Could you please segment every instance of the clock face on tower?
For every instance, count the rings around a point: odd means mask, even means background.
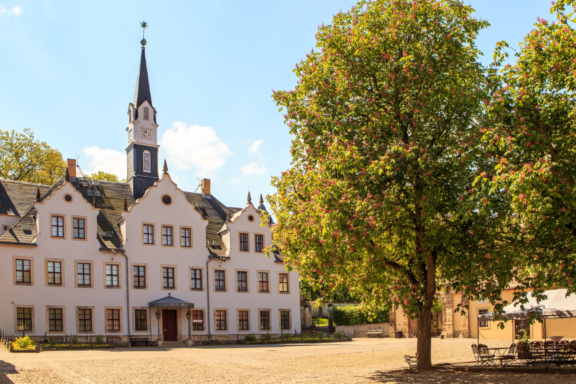
[[[142,131],[142,138],[147,139],[151,139],[151,129],[143,128]]]

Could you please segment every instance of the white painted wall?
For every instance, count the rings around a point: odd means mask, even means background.
[[[162,179],[123,215],[121,226],[125,241],[124,248],[128,257],[130,308],[126,306],[126,290],[125,259],[123,255],[99,251],[100,245],[97,239],[96,218],[99,211],[86,202],[70,183],[65,183],[42,203],[36,204],[39,233],[36,247],[24,246],[0,246],[0,261],[4,267],[0,269],[0,328],[14,333],[16,306],[34,306],[34,334],[43,335],[47,330],[47,306],[60,306],[65,308],[65,334],[80,334],[76,328],[76,306],[94,307],[94,330],[90,335],[118,335],[106,332],[105,307],[122,307],[122,335],[135,334],[133,326],[133,308],[148,308],[148,303],[166,297],[169,293],[174,297],[194,304],[195,308],[205,310],[205,320],[208,316],[207,288],[210,295],[210,328],[213,334],[264,333],[258,331],[258,309],[270,309],[272,333],[280,333],[279,310],[291,310],[291,331],[300,331],[300,311],[298,277],[294,271],[289,274],[290,294],[279,294],[278,273],[285,272],[284,266],[261,253],[254,252],[254,233],[260,233],[265,235],[265,247],[270,242],[271,234],[269,226],[260,227],[260,216],[251,203],[229,224],[223,235],[229,246],[228,261],[209,261],[207,283],[206,264],[209,253],[206,247],[206,227],[208,223],[192,206],[167,174]],[[28,257],[33,259],[33,286],[14,285],[14,257]],[[64,286],[47,286],[45,278],[46,259],[63,259]],[[93,283],[91,288],[75,288],[76,273],[74,264],[78,259],[93,262]],[[146,264],[148,281],[147,289],[132,289],[132,267],[133,263]],[[105,266],[107,262],[120,263],[120,288],[105,288]],[[51,214],[65,215],[66,238],[51,238]],[[170,290],[162,289],[161,265],[176,267],[176,289]],[[86,241],[72,240],[72,216],[86,217]],[[190,291],[189,267],[196,267],[203,270],[203,291]],[[215,331],[213,313],[215,308],[228,310],[228,331]],[[250,309],[250,331],[240,333],[237,329],[237,309]],[[226,269],[227,292],[214,292],[214,269]],[[270,271],[270,293],[257,293],[257,271]],[[193,248],[180,248],[180,226],[193,227]],[[236,269],[248,270],[249,293],[237,292]],[[155,245],[144,245],[142,239],[142,223],[155,224]],[[173,225],[174,247],[162,246],[162,225]],[[238,248],[238,234],[243,231],[249,233],[250,252],[240,252]],[[184,310],[179,310],[179,336],[187,340],[188,325]],[[151,330],[154,336],[158,334],[158,323],[152,315]],[[164,194],[172,197],[172,204],[168,206],[161,201]],[[73,195],[73,202],[64,201],[65,194]],[[195,334],[208,334],[207,325],[205,330]],[[250,214],[255,218],[251,223],[247,218]],[[149,331],[137,334],[149,335]]]

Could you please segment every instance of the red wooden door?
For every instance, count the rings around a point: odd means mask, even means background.
[[[163,329],[164,341],[177,341],[177,310],[162,310]]]

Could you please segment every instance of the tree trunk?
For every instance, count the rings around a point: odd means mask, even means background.
[[[417,337],[417,362],[419,370],[432,370],[431,353],[431,345],[432,309],[430,305],[423,307],[419,315],[417,325],[418,332]]]

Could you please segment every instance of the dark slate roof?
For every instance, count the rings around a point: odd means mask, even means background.
[[[135,203],[129,183],[103,181],[99,181],[97,186],[92,185],[85,179],[78,179],[71,184],[79,191],[87,202],[94,205],[94,199],[97,199],[97,205],[100,211],[97,217],[98,239],[102,250],[111,250],[122,251],[123,240],[118,224],[122,216],[125,198],[129,207]],[[64,183],[65,178],[61,178],[53,187],[5,180],[0,179],[0,196],[7,201],[5,206],[12,207],[10,212],[19,212],[22,216],[9,231],[0,236],[0,243],[12,243],[34,245],[34,241],[37,235],[34,204],[36,200],[37,189],[40,188],[42,196],[41,200],[45,199]],[[198,193],[184,192],[187,199],[208,223],[206,230],[206,245],[212,257],[224,257],[226,253],[226,248],[218,232],[230,217],[242,209],[233,207],[227,207],[212,195],[206,197]],[[88,190],[99,190],[101,196],[88,196]]]
[[[138,109],[144,101],[148,101],[151,107],[153,107],[151,95],[146,61],[145,52],[145,47],[142,47],[141,59],[140,64],[136,85],[134,100],[134,104],[136,109],[135,114],[135,119],[138,119]]]
[[[42,195],[46,194],[50,188],[50,186],[0,179],[0,214],[4,214],[16,216],[21,216],[29,209],[31,204],[35,201],[38,189],[40,189],[41,196]]]

